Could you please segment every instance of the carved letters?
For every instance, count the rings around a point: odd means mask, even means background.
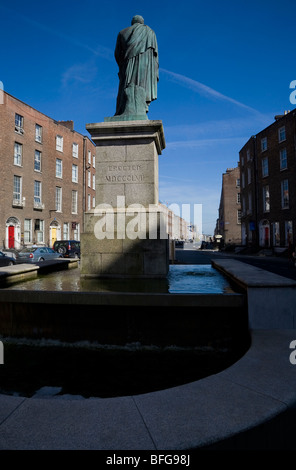
[[[121,164],[117,165],[108,165],[107,169],[107,173],[105,176],[105,182],[116,183],[137,183],[144,182],[144,176],[142,167],[138,164]]]

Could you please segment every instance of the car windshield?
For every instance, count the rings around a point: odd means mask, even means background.
[[[25,248],[21,250],[20,253],[31,253],[37,250],[35,249],[37,248]]]

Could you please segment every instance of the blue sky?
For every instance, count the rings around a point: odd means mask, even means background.
[[[294,107],[290,102],[290,82],[296,79],[295,58],[295,34],[296,0],[213,0],[209,2],[197,0],[148,0],[96,0],[73,1],[53,0],[49,2],[0,0],[1,26],[0,30],[1,48],[0,80],[7,92],[56,120],[73,120],[76,131],[86,134],[85,125],[92,122],[103,122],[105,117],[114,115],[118,84],[118,68],[114,58],[114,50],[118,32],[129,25],[134,14],[141,14],[146,22],[156,33],[159,48],[160,76],[158,87],[158,99],[150,105],[148,119],[163,120],[166,147],[159,159],[159,198],[167,205],[202,204],[203,233],[213,234],[217,217],[221,190],[222,174],[228,168],[237,166],[239,151],[250,136],[257,133],[273,122],[274,116]]]

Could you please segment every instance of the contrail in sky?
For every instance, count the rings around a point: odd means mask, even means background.
[[[205,96],[208,96],[217,99],[230,102],[240,107],[248,110],[254,113],[259,114],[259,112],[253,108],[246,105],[240,102],[235,100],[232,98],[222,94],[219,92],[197,81],[180,74],[161,68],[160,67],[160,71],[168,75],[174,79],[174,81],[183,86],[191,89]]]

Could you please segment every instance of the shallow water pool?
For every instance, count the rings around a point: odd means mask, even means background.
[[[18,284],[14,284],[6,289],[21,290],[58,291],[87,292],[127,292],[182,293],[213,293],[211,294],[232,292],[228,282],[225,277],[210,265],[171,265],[166,279],[106,279],[90,278],[86,279],[80,276],[80,268],[60,271],[44,275],[40,275],[35,279],[22,282]]]

